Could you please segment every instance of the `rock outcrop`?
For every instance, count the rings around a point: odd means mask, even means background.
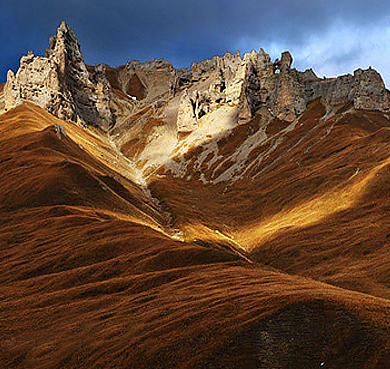
[[[152,61],[141,62],[137,60],[130,62],[123,66],[110,70],[111,78],[110,82],[127,95],[132,97],[136,97],[137,101],[142,101],[143,106],[162,98],[163,96],[167,97],[170,91],[176,72],[172,64],[162,59],[156,59]]]
[[[244,123],[251,119],[261,107],[265,107],[277,118],[290,122],[294,120],[302,114],[311,101],[320,98],[329,112],[349,102],[357,109],[362,109],[386,111],[390,111],[390,96],[379,73],[372,69],[355,71],[354,75],[341,76],[337,78],[325,79],[319,79],[311,69],[301,72],[291,67],[293,59],[289,51],[282,53],[281,59],[272,63],[268,54],[262,49],[258,52],[245,53],[242,59],[239,54],[226,54],[222,57],[215,57],[193,65],[187,77],[187,85],[198,84],[200,93],[205,90],[205,86],[209,86],[220,94],[217,98],[221,101],[238,106],[238,122]],[[180,105],[179,114],[181,109],[184,105]],[[181,125],[180,119],[177,124]]]
[[[57,34],[49,38],[50,45],[46,52],[45,57],[36,56],[31,52],[21,58],[20,67],[16,75],[10,70],[7,76],[7,82],[4,89],[5,97],[5,108],[9,109],[26,100],[31,101],[44,108],[54,115],[62,119],[76,121],[96,126],[107,130],[115,124],[114,109],[110,97],[110,85],[103,81],[93,82],[88,72],[80,50],[80,45],[74,33],[63,21],[57,30]]]

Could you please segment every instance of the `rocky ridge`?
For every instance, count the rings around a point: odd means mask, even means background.
[[[199,118],[224,105],[237,106],[237,123],[244,123],[253,118],[261,107],[266,107],[270,113],[279,119],[291,122],[302,114],[311,101],[321,98],[328,111],[348,103],[359,109],[390,111],[390,96],[380,75],[373,69],[355,71],[353,75],[347,75],[334,78],[318,78],[311,69],[301,72],[291,67],[293,59],[288,51],[283,53],[280,60],[271,61],[270,57],[263,49],[244,54],[242,58],[238,53],[215,57],[193,64],[189,70],[185,68],[177,70],[168,62],[162,59],[144,62],[132,61],[121,67],[113,68],[101,63],[91,67],[86,67],[76,35],[63,21],[54,36],[50,37],[50,45],[44,57],[36,56],[31,52],[21,58],[20,67],[16,75],[9,70],[4,90],[5,108],[9,109],[26,100],[34,102],[59,118],[81,122],[108,130],[115,126],[121,116],[138,111],[149,105],[161,106],[180,95],[174,116],[178,132],[190,132],[197,129]],[[119,109],[125,103],[126,109]]]
[[[279,119],[291,122],[301,115],[311,101],[321,98],[324,104],[329,112],[347,103],[358,109],[389,111],[390,107],[390,96],[379,73],[370,68],[366,70],[356,70],[353,75],[347,75],[334,78],[318,78],[311,69],[301,72],[291,67],[293,60],[291,54],[287,51],[283,53],[281,59],[272,63],[268,54],[262,49],[258,52],[245,53],[242,59],[238,53],[233,55],[228,53],[221,57],[215,57],[193,65],[189,73],[191,83],[197,83],[201,80],[207,78],[212,80],[207,93],[197,91],[192,99],[193,112],[189,112],[188,120],[193,127],[193,113],[198,119],[199,111],[206,114],[212,102],[232,103],[238,105],[238,121],[246,122],[255,116],[256,112],[262,107],[267,107],[272,114]],[[181,122],[178,128],[185,127]],[[182,110],[187,109],[184,103]],[[182,97],[187,100],[186,94]]]

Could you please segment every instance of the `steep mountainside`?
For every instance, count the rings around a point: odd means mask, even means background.
[[[292,57],[287,51],[275,62],[262,50],[243,55],[227,53],[179,70],[164,60],[131,63],[115,68],[103,64],[85,65],[76,35],[62,22],[44,57],[29,55],[22,57],[18,73],[9,72],[4,86],[0,90],[0,164],[0,324],[0,364],[6,368],[319,368],[390,368],[390,95],[378,73],[371,68],[335,78],[318,78],[311,69],[301,73],[292,67]]]

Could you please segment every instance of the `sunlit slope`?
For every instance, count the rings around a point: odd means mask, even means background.
[[[303,228],[320,222],[338,213],[356,206],[365,200],[371,200],[373,195],[371,192],[379,189],[385,197],[390,189],[390,174],[389,170],[390,166],[390,158],[375,167],[364,176],[361,175],[349,184],[331,189],[326,193],[286,211],[282,211],[274,216],[259,223],[245,227],[236,235],[237,240],[247,251],[251,251],[255,248],[271,238],[276,234],[285,230],[291,231],[292,228]]]
[[[386,161],[371,170],[366,177],[362,176],[355,181],[361,190],[346,192],[352,201],[349,207],[335,211],[340,206],[339,202],[331,208],[327,215],[320,219],[311,218],[309,223],[302,222],[287,228],[284,223],[279,224],[266,222],[258,228],[254,227],[251,232],[266,231],[268,226],[268,237],[250,238],[257,244],[252,250],[252,258],[290,273],[305,275],[346,288],[364,291],[379,296],[390,298],[390,284],[389,275],[390,261],[389,257],[390,237],[390,219],[389,215],[390,203],[389,195],[390,191],[390,162]],[[293,210],[287,216],[285,222],[291,222],[289,215],[296,216],[303,215]],[[313,207],[299,219],[304,220]],[[269,229],[274,224],[276,229]],[[244,231],[244,235],[250,234]]]

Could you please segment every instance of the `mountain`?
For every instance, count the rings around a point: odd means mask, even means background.
[[[0,307],[1,315],[0,362],[3,368],[333,368],[389,368],[390,356],[390,196],[390,95],[379,73],[370,68],[335,78],[318,78],[312,70],[301,72],[292,68],[292,56],[286,51],[274,62],[264,50],[243,55],[227,53],[178,70],[165,60],[133,61],[114,69],[104,64],[86,65],[75,33],[63,21],[50,41],[45,56],[23,55],[18,72],[8,72],[6,85],[0,87],[0,248]]]

